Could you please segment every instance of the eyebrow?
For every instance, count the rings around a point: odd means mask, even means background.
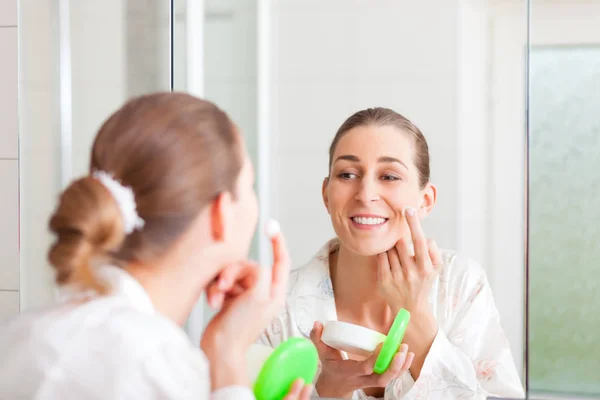
[[[387,156],[383,156],[376,160],[380,163],[398,163],[403,166],[404,166],[404,168],[408,169],[407,165],[405,163],[398,159],[393,157]],[[353,155],[341,155],[335,159],[334,164],[338,161],[343,160],[349,161],[352,162],[360,162],[360,160],[357,156]]]

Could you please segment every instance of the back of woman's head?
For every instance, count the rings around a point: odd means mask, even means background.
[[[57,271],[57,282],[61,284],[72,283],[104,292],[102,285],[95,280],[89,264],[92,259],[107,259],[115,264],[149,263],[162,255],[190,226],[203,209],[222,192],[231,192],[235,197],[235,185],[243,163],[243,150],[240,138],[228,116],[213,104],[182,93],[159,93],[132,99],[110,117],[99,130],[92,149],[90,175],[73,182],[61,195],[59,204],[50,221],[50,229],[58,238],[49,251],[49,261]],[[123,185],[132,189],[139,217],[144,221],[143,228],[126,235],[121,210],[111,192],[93,174],[96,170],[106,172]]]

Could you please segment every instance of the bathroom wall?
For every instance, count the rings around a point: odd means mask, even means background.
[[[170,81],[169,36],[169,3],[158,0],[109,0],[103,1],[79,0],[70,2],[69,10],[71,63],[72,139],[65,153],[71,160],[71,178],[87,173],[92,142],[99,125],[130,96],[161,90],[169,90]],[[50,304],[54,298],[53,272],[45,258],[52,239],[47,229],[47,223],[61,189],[61,122],[60,118],[59,19],[58,1],[19,0],[20,119],[19,130],[20,147],[21,231],[21,309]],[[16,26],[14,49],[16,58]],[[13,231],[18,232],[16,222]]]
[[[18,120],[18,41],[17,37],[18,25],[17,0],[0,0],[0,222],[0,288],[0,320],[15,314],[19,312],[19,224],[18,181],[19,177]]]

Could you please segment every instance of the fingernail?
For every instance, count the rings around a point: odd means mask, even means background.
[[[405,215],[410,216],[414,216],[416,212],[415,208],[414,208],[410,206],[406,206],[404,209],[404,211]]]
[[[215,309],[216,309],[215,301],[214,298],[210,298],[209,300],[208,298],[208,303],[210,307],[210,308]]]
[[[398,366],[402,366],[404,363],[406,359],[407,355],[403,352],[401,353],[395,357],[395,364]]]
[[[312,394],[313,390],[314,390],[314,386],[311,384],[312,385],[308,385],[308,393],[309,395]]]
[[[271,238],[280,232],[280,225],[276,220],[272,219],[268,219],[265,224],[265,233],[267,237]]]
[[[219,282],[218,287],[221,289],[225,289],[227,286],[227,280],[223,279],[220,279]]]

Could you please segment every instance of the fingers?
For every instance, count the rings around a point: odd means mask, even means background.
[[[271,299],[284,299],[287,291],[287,285],[290,272],[290,260],[284,237],[283,236],[280,231],[279,226],[275,221],[270,221],[267,230],[267,232],[271,240],[273,251],[273,265],[271,273]]]
[[[365,360],[362,363],[363,366],[362,375],[367,376],[371,376],[373,373],[374,366],[383,346],[383,342],[378,345],[373,353]]]
[[[298,397],[299,400],[309,400],[313,390],[313,386],[311,385],[304,385],[304,386]]]
[[[438,273],[443,264],[443,262],[441,257],[441,253],[435,241],[429,239],[428,244],[429,254],[431,261],[432,264]]]
[[[408,355],[408,345],[402,344],[394,357],[387,370],[383,374],[379,375],[374,373],[365,378],[365,385],[380,387],[384,387],[388,385],[390,381],[397,378],[403,374],[408,368],[404,369],[409,356]],[[411,358],[409,365],[410,366],[412,362]]]
[[[241,264],[232,264],[221,271],[209,286],[206,291],[207,301],[210,306],[214,309],[217,309],[221,307],[225,298],[225,294],[234,286],[237,276],[241,268]]]
[[[387,252],[377,254],[378,277],[378,282],[388,282],[392,280],[392,275],[391,271],[390,262]]]
[[[412,365],[415,355],[413,352],[409,352],[398,376],[396,377],[400,377],[401,376],[409,370]]]
[[[304,381],[301,379],[297,379],[292,385],[287,395],[285,396],[284,400],[298,400],[304,385]]]
[[[320,360],[343,360],[340,351],[329,346],[322,342],[321,338],[323,330],[323,325],[318,321],[316,321],[310,333],[310,338],[313,343],[317,349],[319,356]]]
[[[387,251],[392,277],[397,281],[403,279],[403,273],[401,261],[399,257],[398,252],[394,246],[393,248]]]
[[[415,263],[412,256],[412,252],[409,243],[402,237],[396,244],[395,249],[399,257],[399,261],[403,268],[402,269],[405,277],[412,273],[415,268]]]
[[[411,236],[414,247],[415,257],[417,261],[418,265],[422,266],[429,261],[429,255],[426,238],[419,219],[418,214],[415,208],[408,206],[404,209],[404,214],[411,232]]]
[[[258,278],[259,268],[258,264],[250,261],[236,264],[226,267],[209,286],[206,290],[207,301],[211,307],[216,309],[221,308],[226,301],[243,293],[250,288],[254,286]]]
[[[309,400],[313,389],[313,385],[304,385],[304,381],[300,378],[293,382],[293,384],[285,398],[282,400]]]
[[[404,366],[407,359],[408,353],[408,345],[402,344],[393,359],[389,367],[382,376],[385,380],[389,382],[391,380],[396,378],[402,371],[403,366]]]
[[[225,297],[224,293],[218,289],[218,284],[216,283],[210,285],[206,291],[206,296],[207,302],[210,307],[214,309],[219,309],[222,307]]]

